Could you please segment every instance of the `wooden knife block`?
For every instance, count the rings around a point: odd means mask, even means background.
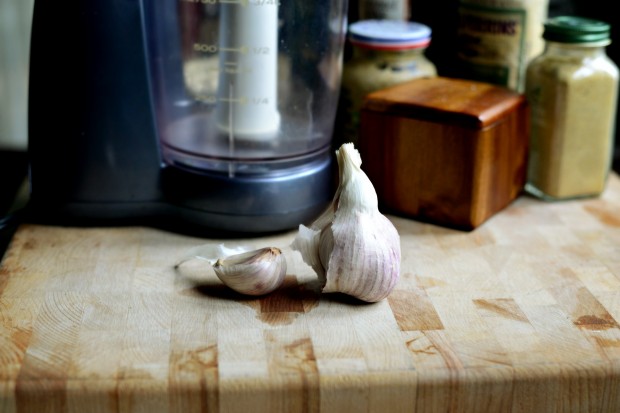
[[[362,167],[374,184],[382,210],[445,226],[471,231],[506,206],[519,195],[525,183],[529,134],[529,110],[524,96],[508,89],[490,84],[465,80],[438,77],[429,79],[418,79],[368,95],[362,109],[361,116],[359,150],[363,160]]]

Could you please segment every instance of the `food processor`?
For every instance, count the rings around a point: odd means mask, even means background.
[[[286,230],[316,217],[330,203],[335,185],[332,136],[340,85],[343,46],[346,30],[347,0],[290,1],[264,0],[83,0],[69,4],[35,1],[33,18],[29,99],[30,213],[33,218],[49,222],[87,223],[164,222],[228,231],[263,232]]]

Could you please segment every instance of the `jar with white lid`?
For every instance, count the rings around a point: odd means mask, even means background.
[[[526,96],[531,108],[531,136],[526,191],[545,200],[557,200],[598,196],[604,189],[612,161],[619,74],[618,68],[606,53],[605,48],[610,42],[610,25],[601,21],[570,16],[560,16],[546,21],[543,36],[546,42],[545,51],[529,64],[526,77]]]
[[[372,92],[422,77],[435,77],[437,73],[435,65],[425,56],[425,52],[431,41],[431,29],[422,23],[391,20],[363,20],[350,24],[347,37],[352,47],[352,56],[344,65],[341,94],[340,108],[341,134],[335,137],[336,144],[347,142],[357,143],[360,111],[365,96]]]

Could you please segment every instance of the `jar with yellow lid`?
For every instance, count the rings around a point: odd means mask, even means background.
[[[415,22],[388,20],[363,20],[350,24],[347,37],[352,47],[352,54],[349,60],[345,62],[343,73],[340,106],[340,111],[342,116],[341,135],[334,138],[337,144],[347,142],[357,143],[360,111],[364,99],[369,93],[402,83],[416,78],[427,77],[435,77],[437,73],[435,65],[425,57],[425,51],[431,42],[431,30],[428,26]]]
[[[545,51],[528,65],[526,77],[526,96],[531,108],[531,135],[526,190],[533,195],[548,200],[557,200],[597,196],[604,190],[612,159],[619,72],[617,67],[607,56],[605,48],[610,42],[610,25],[601,21],[570,16],[561,16],[548,20],[545,24],[543,36],[546,42]]]

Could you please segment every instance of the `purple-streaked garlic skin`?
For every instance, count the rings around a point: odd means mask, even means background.
[[[351,142],[343,145],[336,151],[339,168],[339,185],[330,207],[308,227],[300,225],[299,232],[291,246],[302,254],[304,261],[314,269],[323,284],[323,292],[341,292],[368,302],[377,302],[387,297],[396,285],[400,275],[401,252],[399,235],[392,222],[379,211],[377,197],[374,187],[366,175],[361,169],[361,157]]]

